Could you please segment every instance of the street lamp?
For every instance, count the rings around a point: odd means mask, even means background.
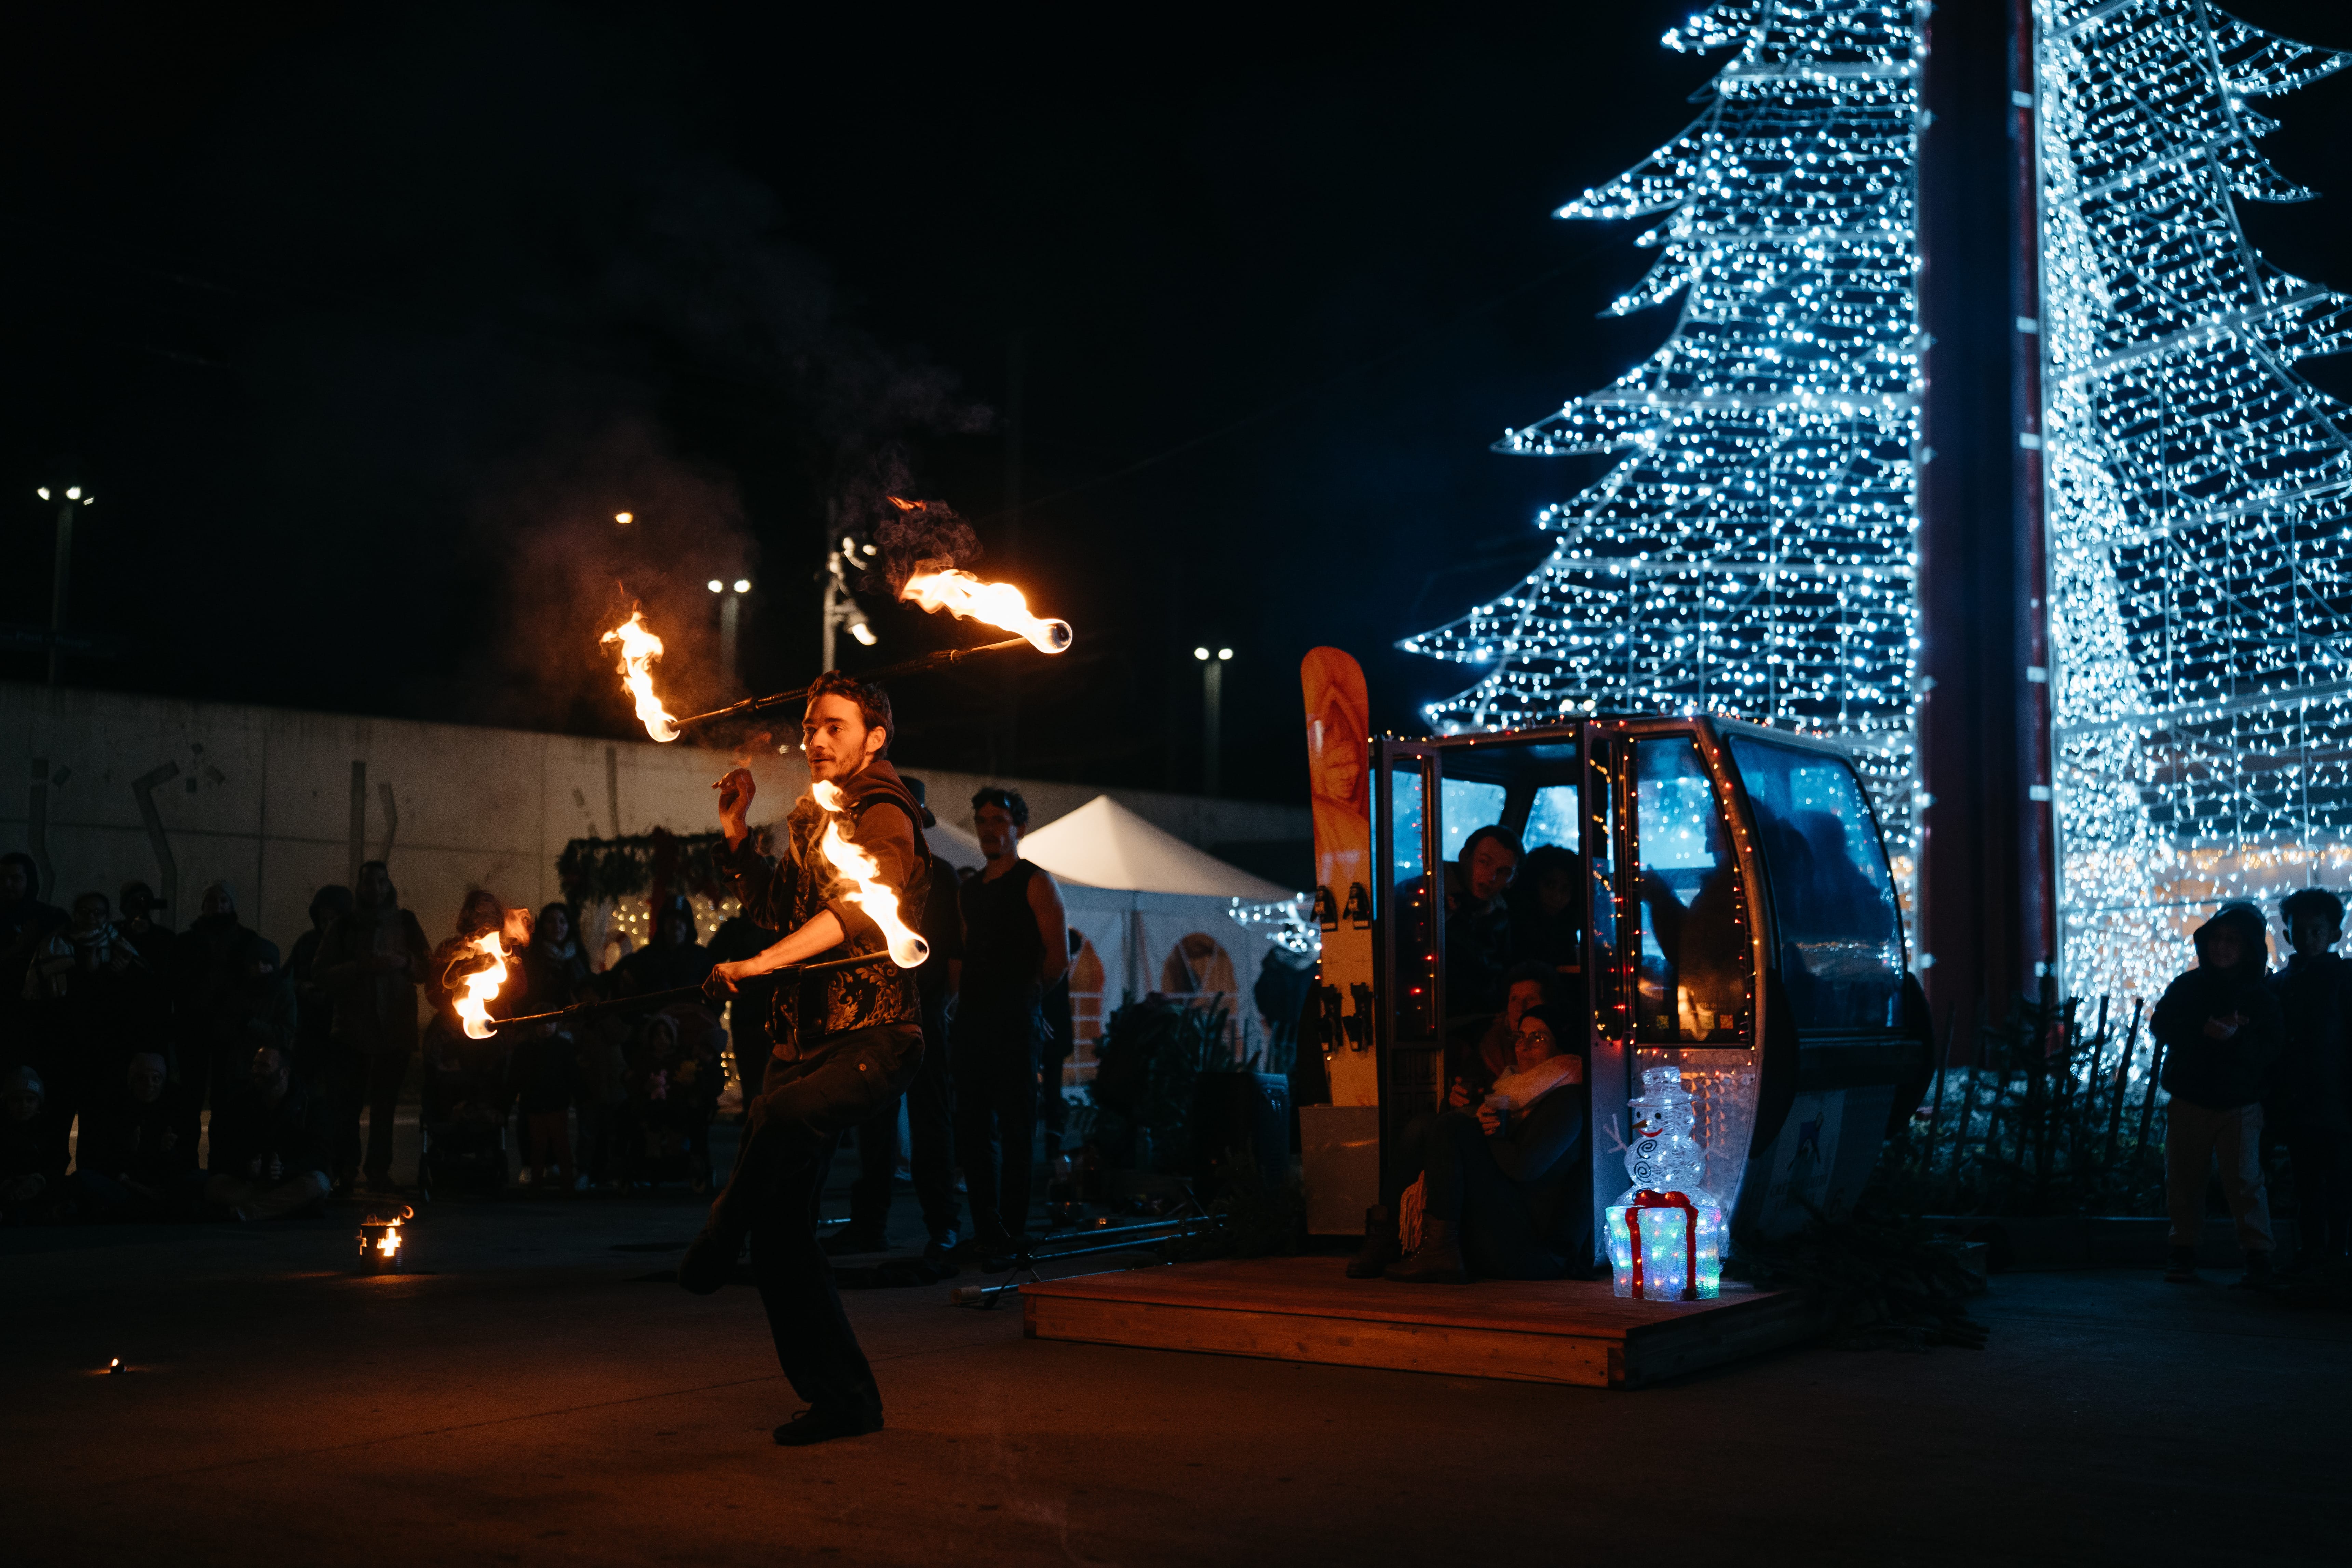
[[[864,566],[864,558],[878,553],[876,545],[860,543],[852,536],[845,535],[829,553],[820,575],[824,588],[822,633],[822,665],[827,671],[835,668],[837,631],[845,629],[860,646],[874,647],[879,638],[848,586],[847,571]]]
[[[729,584],[714,577],[705,584],[710,593],[720,597],[720,670],[722,686],[732,690],[737,681],[736,667],[741,597],[751,590],[751,584],[748,578],[737,578],[731,584],[732,592],[729,592]]]
[[[65,487],[62,495],[56,498],[58,506],[47,672],[47,683],[53,687],[61,683],[64,657],[63,638],[69,587],[74,518],[79,508],[94,504],[94,496],[79,485]],[[37,487],[37,494],[44,502],[53,500],[50,487]]]
[[[1194,647],[1193,657],[1202,665],[1203,685],[1204,759],[1203,793],[1213,796],[1219,793],[1221,754],[1221,694],[1223,668],[1234,657],[1231,647],[1219,647],[1213,651],[1206,645]]]

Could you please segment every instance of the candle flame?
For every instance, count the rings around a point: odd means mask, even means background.
[[[841,830],[842,793],[830,780],[813,784],[812,795],[829,817],[818,847],[836,872],[856,885],[847,895],[882,931],[892,962],[904,970],[919,966],[928,955],[928,944],[920,935],[907,926],[899,916],[897,895],[879,879],[879,863],[864,849],[849,842]]]
[[[462,1021],[467,1036],[475,1039],[488,1039],[494,1032],[488,1026],[488,1004],[507,980],[509,973],[499,932],[494,930],[481,934],[467,944],[466,951],[480,953],[492,960],[488,966],[464,976],[461,994],[455,1001],[454,1009]]]
[[[634,700],[636,714],[654,741],[665,742],[676,740],[681,732],[654,690],[649,666],[664,653],[664,642],[645,625],[641,610],[633,610],[627,621],[603,635],[602,643],[619,643],[622,658],[618,668]]]
[[[899,597],[928,611],[946,610],[961,618],[971,618],[1022,635],[1041,652],[1054,655],[1066,651],[1073,640],[1073,630],[1067,621],[1039,617],[1029,610],[1023,592],[1008,583],[988,583],[963,570],[950,568],[933,571],[917,571],[908,577]]]

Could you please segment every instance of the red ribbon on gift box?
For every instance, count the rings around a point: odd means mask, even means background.
[[[1647,1188],[1634,1193],[1626,1215],[1632,1247],[1632,1294],[1639,1299],[1643,1297],[1643,1253],[1638,1213],[1645,1209],[1678,1209],[1685,1214],[1685,1240],[1687,1258],[1685,1286],[1679,1299],[1686,1300],[1698,1300],[1696,1289],[1697,1212],[1692,1200],[1679,1192],[1660,1193]]]

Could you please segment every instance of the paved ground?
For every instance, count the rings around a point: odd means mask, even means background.
[[[353,1278],[349,1223],[0,1233],[0,1356],[8,1392],[0,1433],[0,1559],[16,1568],[90,1563],[1663,1563],[1694,1552],[1777,1562],[2343,1562],[2346,1396],[2352,1392],[2352,1320],[2129,1272],[2004,1277],[1981,1309],[1994,1333],[1984,1352],[1797,1352],[1631,1394],[1025,1341],[1016,1312],[950,1307],[945,1286],[856,1292],[849,1300],[889,1401],[886,1432],[806,1451],[776,1449],[767,1431],[793,1409],[748,1288],[698,1300],[642,1277],[668,1268],[698,1213],[682,1198],[438,1204],[415,1228],[415,1275]]]

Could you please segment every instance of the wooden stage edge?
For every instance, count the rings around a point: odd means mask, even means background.
[[[1727,1282],[1717,1301],[1657,1304],[1618,1299],[1607,1281],[1485,1281],[1456,1287],[1348,1280],[1339,1257],[1307,1257],[1198,1263],[1052,1280],[1022,1286],[1025,1335],[1031,1338],[1599,1387],[1633,1388],[1804,1342],[1826,1329],[1826,1314],[1795,1293],[1756,1290]]]

